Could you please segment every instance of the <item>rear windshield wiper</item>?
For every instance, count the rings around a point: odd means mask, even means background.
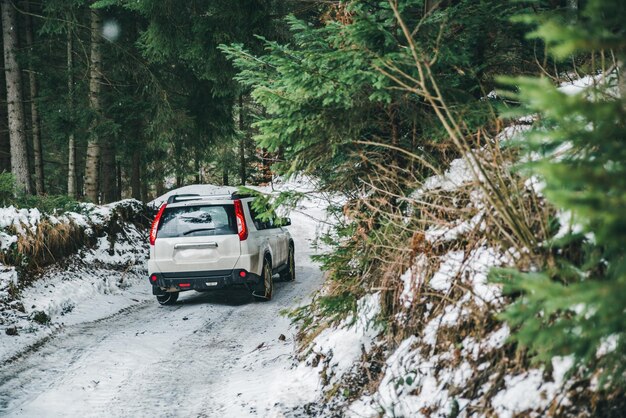
[[[207,231],[214,230],[217,228],[196,228],[198,229],[194,229],[184,232],[183,235],[187,235],[193,233],[201,231]]]

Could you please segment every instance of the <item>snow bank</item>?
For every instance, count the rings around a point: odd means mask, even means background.
[[[444,191],[452,191],[474,180],[472,169],[467,159],[463,158],[459,158],[452,161],[448,169],[443,174],[430,177],[425,180],[421,188],[420,188],[409,197],[416,199],[423,194],[429,191],[437,189]]]
[[[323,359],[325,372],[328,379],[327,384],[333,385],[352,368],[364,352],[369,352],[374,342],[375,337],[382,331],[380,325],[376,324],[375,320],[380,311],[380,293],[373,293],[357,301],[357,313],[348,317],[336,327],[326,329],[316,337],[311,346],[311,353],[307,361],[312,364],[316,363],[316,359]]]
[[[567,401],[562,391],[566,373],[571,367],[573,363],[573,357],[554,357],[551,362],[553,367],[552,381],[546,381],[544,369],[533,369],[514,376],[505,376],[505,388],[497,393],[492,400],[492,404],[496,413],[502,417],[514,417],[521,411],[539,411],[545,410],[554,402]],[[539,416],[544,415],[538,412],[528,415]]]
[[[523,369],[511,357],[510,328],[496,318],[507,304],[500,285],[488,282],[488,273],[493,267],[513,265],[512,251],[487,239],[487,233],[492,232],[491,209],[475,179],[482,180],[481,174],[472,168],[472,157],[455,159],[444,172],[427,179],[406,199],[415,206],[437,194],[462,192],[464,206],[457,217],[417,232],[424,235],[411,267],[398,277],[398,289],[394,296],[397,308],[393,325],[394,329],[417,329],[396,345],[380,339],[380,334],[358,326],[347,328],[345,322],[320,332],[311,345],[312,351],[295,370],[323,370],[324,379],[315,388],[318,401],[331,405],[317,410],[353,417],[381,417],[480,416],[540,416],[551,407],[560,408],[569,403],[567,388],[570,383],[566,373],[572,366],[572,358],[554,357],[551,370],[536,368]],[[366,354],[375,348],[384,354],[384,362],[366,388],[354,383],[350,370],[368,374],[372,364]],[[497,143],[513,140],[531,127],[536,117],[530,116],[520,119],[500,132],[495,139]],[[594,80],[586,78],[560,88],[565,94],[577,94],[593,85]],[[527,180],[526,187],[540,196],[544,186],[541,179],[534,177]],[[561,230],[576,228],[575,224],[565,213],[561,220]],[[380,298],[381,294],[377,291],[359,301],[359,310],[370,296]]]
[[[8,300],[10,296],[10,292],[12,288],[16,288],[18,284],[18,277],[15,268],[11,266],[7,266],[0,264],[0,301],[4,300]]]
[[[602,77],[600,76],[595,76],[589,75],[581,78],[577,78],[573,80],[562,82],[558,88],[559,91],[567,95],[574,95],[583,93],[600,82]]]
[[[65,326],[101,318],[112,314],[126,307],[152,297],[144,282],[147,274],[145,264],[148,253],[146,232],[142,226],[123,220],[124,216],[137,217],[144,206],[136,200],[125,200],[104,206],[81,204],[81,213],[73,212],[53,215],[41,214],[38,210],[7,208],[0,209],[0,223],[4,229],[0,234],[3,239],[2,251],[12,251],[16,242],[33,234],[41,222],[46,221],[53,225],[72,225],[96,244],[92,247],[82,247],[75,253],[40,270],[21,269],[19,276],[15,266],[0,265],[0,335],[0,360],[8,358]],[[29,283],[26,287],[21,283]]]
[[[13,206],[9,206],[8,208],[0,208],[0,228],[5,229],[12,227],[19,233],[24,233],[24,228],[29,228],[33,233],[42,216],[38,209],[17,209]]]

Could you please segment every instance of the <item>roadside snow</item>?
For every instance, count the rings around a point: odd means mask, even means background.
[[[145,290],[145,262],[148,248],[145,233],[130,223],[125,223],[119,233],[110,240],[107,235],[97,238],[97,245],[93,248],[84,248],[63,260],[62,264],[45,267],[33,283],[19,291],[18,299],[11,302],[10,287],[17,289],[19,278],[15,267],[0,266],[0,305],[6,306],[0,313],[0,360],[7,359],[66,326],[102,318],[144,300],[149,296]],[[74,223],[88,236],[93,234],[95,227],[104,228],[118,206],[129,207],[129,210],[138,210],[140,203],[133,200],[126,200],[103,206],[81,204],[84,213],[67,213],[56,215],[43,215],[37,210],[6,208],[1,209],[3,226],[11,226],[17,234],[31,234],[43,219],[49,219],[52,224]],[[9,235],[13,244],[18,240],[18,235]],[[7,335],[10,327],[16,335]],[[1,249],[8,252],[10,247]]]
[[[533,123],[535,119],[534,117],[524,117],[517,120],[518,123],[515,123],[506,127],[500,132],[496,135],[496,141],[503,143],[518,139],[521,134],[531,129]]]
[[[472,172],[469,162],[464,158],[460,158],[452,161],[448,169],[443,174],[430,177],[424,181],[422,187],[415,192],[409,197],[416,198],[429,190],[440,189],[444,191],[450,191],[455,190],[467,183],[472,182],[474,178]]]
[[[421,254],[415,258],[414,265],[410,268],[400,277],[400,281],[403,283],[402,292],[399,299],[405,308],[409,308],[414,301],[415,295],[424,282],[428,266],[428,260],[426,256]]]
[[[482,246],[475,249],[466,254],[465,250],[457,251],[451,251],[440,257],[440,268],[432,277],[429,282],[430,287],[441,292],[448,292],[451,288],[455,280],[461,280],[471,286],[472,294],[477,298],[476,303],[480,304],[493,302],[501,297],[500,287],[487,283],[487,276],[490,269],[506,262],[507,258],[494,249]]]
[[[386,362],[385,373],[377,391],[374,395],[368,395],[356,401],[349,407],[347,417],[378,417],[381,413],[385,416],[412,417],[426,417],[433,413],[437,415],[448,415],[455,402],[461,412],[467,405],[479,403],[480,398],[466,399],[451,394],[459,392],[475,373],[472,365],[466,361],[461,361],[458,365],[448,362],[450,367],[441,367],[441,363],[453,358],[453,354],[448,352],[424,356],[419,347],[419,338],[412,336],[403,341]],[[497,393],[491,403],[498,417],[511,417],[523,413],[527,416],[541,416],[536,411],[545,410],[560,394],[560,390],[565,381],[565,374],[572,364],[572,359],[568,357],[558,357],[553,359],[553,381],[545,381],[543,369],[533,369],[515,376],[505,375],[505,388]],[[508,329],[502,329],[493,334],[493,340],[501,342]],[[489,384],[481,390],[486,391]]]
[[[457,221],[455,225],[450,227],[437,226],[433,226],[426,230],[425,235],[426,240],[432,243],[437,242],[444,242],[456,240],[460,236],[472,231],[476,228],[481,226],[485,215],[483,211],[480,212],[467,221]]]
[[[10,319],[20,333],[16,336],[0,335],[0,360],[17,356],[5,368],[0,361],[0,414],[24,416],[281,416],[317,398],[321,368],[295,365],[295,329],[281,311],[307,303],[324,280],[319,268],[310,258],[314,251],[315,231],[328,228],[332,223],[325,214],[329,198],[309,192],[312,186],[305,178],[297,182],[275,183],[276,190],[287,187],[307,191],[307,198],[291,213],[292,223],[289,229],[296,243],[296,282],[276,282],[274,299],[269,303],[225,302],[223,296],[190,292],[183,295],[175,306],[164,307],[157,304],[145,279],[146,238],[144,231],[135,230],[129,225],[115,237],[104,235],[97,238],[94,247],[67,258],[62,264],[47,268],[33,285],[23,290],[20,299],[25,312],[18,312]],[[368,334],[373,341],[375,324],[371,323],[379,308],[377,296],[359,302],[359,314],[354,317],[351,333],[358,339]],[[91,218],[109,216],[108,208],[91,208],[91,215],[74,214],[89,229],[94,229]],[[338,371],[350,361],[338,348],[343,342],[337,341],[334,369]],[[7,288],[14,278],[11,268],[0,273],[0,284]],[[50,319],[48,324],[40,325],[33,322],[33,315],[42,312]],[[325,341],[320,341],[320,350],[330,353]]]
[[[428,356],[423,356],[419,349],[414,348],[419,342],[418,337],[412,336],[402,342],[386,362],[384,375],[375,395],[366,397],[355,402],[349,407],[347,417],[379,417],[381,411],[384,416],[413,417],[428,416],[424,411],[450,411],[452,406],[453,398],[449,396],[450,389],[463,386],[472,375],[472,370],[467,363],[462,363],[459,367],[447,369],[438,370],[437,364],[440,359],[440,355]],[[460,406],[464,406],[468,400],[456,399]]]
[[[365,391],[345,409],[338,409],[349,417],[416,417],[482,414],[508,417],[517,416],[540,416],[552,405],[566,405],[569,401],[563,387],[567,384],[565,375],[573,363],[570,357],[552,359],[552,377],[546,379],[544,369],[508,370],[505,362],[492,369],[499,360],[511,332],[508,326],[495,320],[484,328],[470,325],[478,318],[484,318],[487,322],[503,309],[505,301],[500,286],[489,283],[486,276],[493,267],[511,265],[516,252],[480,238],[488,211],[482,191],[475,186],[469,193],[470,201],[464,209],[472,210],[470,217],[447,220],[448,225],[437,224],[423,231],[427,246],[424,254],[417,254],[410,268],[398,277],[400,288],[397,296],[401,310],[396,315],[394,325],[400,327],[406,322],[423,324],[419,331],[405,339],[387,355],[380,382],[373,391]],[[418,206],[425,195],[441,192],[454,192],[482,180],[480,172],[472,169],[473,156],[453,160],[444,172],[426,179],[419,188],[409,195],[407,200]],[[348,358],[353,360],[353,367],[359,362],[358,347],[376,344],[368,335],[348,334],[343,324],[325,330],[317,337],[313,345],[322,356],[332,356],[329,365],[343,351],[336,363],[342,372],[350,369]],[[538,117],[531,115],[519,119],[499,132],[495,139],[497,143],[512,141],[531,128]],[[559,90],[566,94],[579,94],[589,90],[599,79],[591,76],[560,85]],[[557,238],[569,230],[579,231],[579,227],[566,213],[560,215],[561,227]],[[541,178],[533,177],[526,181],[525,186],[541,196],[545,186]],[[467,385],[486,378],[487,382],[473,391],[470,399],[463,398]],[[597,355],[615,349],[615,342],[608,339]],[[318,385],[318,400],[327,400],[323,385]],[[333,394],[330,401],[342,402],[340,394]],[[330,372],[330,385],[339,383]],[[491,91],[486,98],[497,99],[497,94]],[[453,337],[460,333],[464,336],[460,341]],[[312,354],[305,362],[313,363]],[[473,233],[473,239],[465,239]],[[423,318],[415,318],[421,312]]]
[[[41,219],[41,212],[37,209],[17,209],[13,206],[8,207],[0,208],[0,229],[6,229],[11,227],[21,234],[25,233],[25,228],[29,229],[34,233],[37,225]],[[0,246],[5,247],[4,239]]]
[[[11,266],[7,266],[0,264],[0,300],[4,300],[8,299],[11,287],[16,287],[18,283],[18,277],[15,268]]]
[[[497,393],[492,400],[492,404],[497,414],[502,417],[512,417],[517,415],[521,412],[543,410],[547,409],[551,403],[558,399],[565,380],[565,374],[571,367],[573,363],[573,357],[554,357],[551,362],[553,367],[552,381],[546,381],[544,378],[544,369],[533,369],[515,376],[505,376],[505,389]],[[537,412],[531,416],[541,416]]]
[[[601,80],[602,76],[595,76],[590,75],[579,78],[569,81],[562,82],[558,89],[561,92],[567,95],[572,95],[579,94],[584,92],[591,87],[595,86]]]
[[[357,314],[344,319],[337,327],[326,329],[316,337],[312,345],[312,352],[306,362],[312,363],[315,357],[321,356],[326,367],[326,374],[331,380],[327,383],[331,385],[339,380],[343,375],[349,371],[360,358],[363,352],[370,351],[375,338],[382,330],[375,322],[376,317],[380,311],[380,293],[376,293],[365,296],[357,302]]]

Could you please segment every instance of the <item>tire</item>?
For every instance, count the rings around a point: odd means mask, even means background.
[[[159,304],[164,305],[171,305],[175,304],[178,299],[179,295],[179,292],[169,292],[162,295],[157,295],[156,297]]]
[[[262,281],[257,289],[253,294],[256,299],[260,301],[268,301],[272,299],[273,291],[273,281],[271,263],[266,258],[263,265],[262,274]]]
[[[287,262],[287,268],[280,275],[281,279],[285,281],[295,281],[295,259],[294,246],[290,244]]]

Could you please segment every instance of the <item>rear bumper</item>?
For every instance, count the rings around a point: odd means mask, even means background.
[[[168,273],[154,273],[148,278],[153,289],[153,294],[157,295],[169,291],[183,291],[188,290],[207,291],[220,289],[235,286],[240,286],[251,287],[259,284],[261,279],[258,275],[239,269],[234,270],[212,271],[186,272]],[[241,272],[245,272],[245,277],[240,275]],[[156,281],[152,281],[154,277],[156,277]]]

